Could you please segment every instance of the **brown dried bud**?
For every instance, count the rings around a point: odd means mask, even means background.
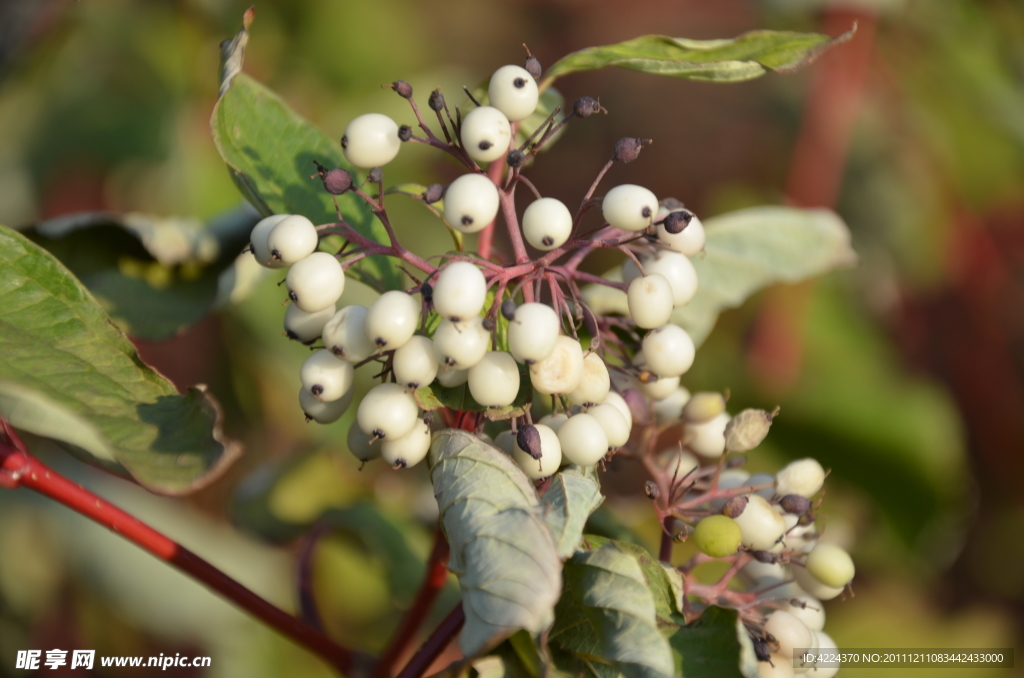
[[[372,183],[381,183],[383,179],[383,173],[381,167],[375,167],[371,169],[367,176],[367,180]]]
[[[401,142],[405,142],[409,141],[412,136],[412,130],[410,126],[406,125],[400,125],[398,132],[398,136]]]
[[[443,95],[439,89],[435,89],[430,95],[428,99],[428,105],[434,112],[439,112],[445,109],[445,100]]]
[[[351,174],[347,171],[343,169],[336,169],[328,170],[318,162],[314,160],[319,175],[326,190],[333,195],[339,195],[344,193],[350,189],[353,183]]]
[[[745,452],[756,448],[766,437],[770,429],[773,418],[773,414],[761,409],[747,409],[734,416],[725,427],[726,451],[731,452]]]
[[[445,188],[440,184],[434,183],[427,187],[422,196],[423,199],[426,203],[431,204],[438,202],[443,197]]]
[[[502,315],[506,320],[513,321],[517,306],[512,299],[507,299],[502,302],[500,309]]]
[[[411,86],[407,81],[397,80],[390,85],[393,90],[403,98],[410,99],[413,94],[413,90]]]
[[[743,495],[730,498],[723,507],[722,514],[730,518],[734,519],[740,516],[745,509],[749,501],[749,497]]]
[[[542,458],[541,441],[539,432],[534,425],[527,424],[518,429],[516,436],[516,441],[519,448],[528,453],[533,459],[538,460]]]
[[[491,332],[495,329],[496,325],[495,319],[489,316],[483,319],[481,325],[485,331]]]
[[[683,408],[681,417],[684,422],[698,424],[710,421],[725,411],[726,400],[722,394],[713,392],[699,392],[692,395]]]
[[[586,118],[593,114],[604,110],[601,106],[599,102],[590,96],[578,98],[573,105],[573,114],[578,117],[582,118]]]
[[[769,564],[775,564],[779,561],[778,555],[767,551],[749,551],[750,555],[759,562]]]
[[[629,163],[635,160],[638,156],[642,148],[651,144],[653,140],[636,138],[625,137],[616,142],[612,157],[613,161],[625,163]]]
[[[522,150],[516,149],[509,152],[506,159],[507,164],[514,169],[522,166],[525,162],[526,157]]]
[[[755,654],[759,662],[767,662],[771,661],[771,648],[767,640],[763,637],[754,635],[751,638]]]
[[[805,515],[811,508],[811,501],[807,498],[794,494],[789,494],[782,497],[780,501],[780,506],[785,512],[798,515]]]
[[[683,209],[671,212],[664,218],[663,223],[665,230],[671,234],[677,234],[681,232],[688,226],[694,215],[688,210]]]
[[[527,58],[524,65],[525,70],[536,80],[539,80],[542,74],[542,67],[540,61],[536,57],[531,54]]]
[[[654,500],[659,499],[661,495],[660,490],[657,484],[653,480],[648,480],[645,484],[644,490],[645,494],[649,499]]]

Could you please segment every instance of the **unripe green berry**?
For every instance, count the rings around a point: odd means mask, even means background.
[[[735,520],[724,515],[713,515],[704,518],[698,523],[694,531],[693,536],[697,548],[704,553],[713,557],[725,557],[736,553],[740,545],[742,537],[742,532]]]
[[[818,543],[808,555],[805,563],[806,571],[825,586],[837,588],[844,587],[853,579],[855,572],[855,566],[849,554],[842,548],[833,544],[825,543]]]

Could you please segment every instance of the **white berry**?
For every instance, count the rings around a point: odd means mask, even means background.
[[[602,459],[607,453],[609,448],[608,439],[603,427],[594,417],[586,413],[578,413],[567,419],[557,430],[563,457],[571,463],[581,466],[592,466]]]
[[[660,378],[640,384],[640,389],[643,394],[652,400],[659,401],[672,395],[678,390],[680,382],[680,377],[671,377],[669,378]]]
[[[313,395],[304,387],[300,387],[299,394],[299,400],[300,406],[307,418],[320,424],[329,424],[338,420],[345,412],[351,403],[355,393],[355,389],[350,389],[339,399],[329,402],[324,402]]]
[[[631,429],[633,422],[632,413],[627,402],[620,394],[612,391],[607,395],[602,404],[610,404],[622,415],[627,427]]]
[[[561,464],[562,458],[562,453],[559,439],[556,433],[549,427],[538,424],[535,427],[540,437],[540,446],[541,456],[539,460],[533,458],[516,443],[513,448],[512,456],[514,460],[530,479],[539,479],[547,477],[556,472]]]
[[[571,234],[573,226],[573,218],[568,208],[559,200],[552,198],[541,198],[531,203],[524,211],[521,222],[523,234],[528,243],[539,250],[548,251],[559,247],[565,243]]]
[[[457,261],[448,264],[438,275],[433,291],[433,301],[435,309],[442,317],[455,321],[466,320],[479,314],[485,302],[487,285],[484,275],[478,267],[469,262]]]
[[[433,338],[435,355],[439,363],[447,368],[467,369],[477,364],[484,356],[490,344],[490,334],[483,328],[482,319],[477,315],[468,320],[456,323],[446,319],[442,320],[435,331]]]
[[[835,587],[829,586],[821,582],[811,574],[804,568],[797,567],[793,567],[792,575],[796,582],[803,591],[819,600],[830,600],[835,598],[842,594],[845,590],[845,586],[839,587]]]
[[[300,369],[300,378],[305,389],[324,402],[329,402],[337,400],[347,393],[352,387],[354,372],[351,364],[337,357],[330,350],[322,349],[311,354],[304,362]]]
[[[400,438],[394,439],[385,438],[381,443],[381,458],[390,465],[397,468],[406,468],[414,466],[424,459],[429,451],[432,439],[430,428],[422,419],[418,419],[410,432]]]
[[[518,394],[520,386],[520,377],[518,365],[509,353],[502,351],[489,351],[474,365],[470,368],[468,381],[470,393],[475,401],[484,407],[501,407],[511,405]]]
[[[789,601],[783,609],[804,622],[811,631],[820,631],[824,628],[825,620],[825,614],[822,602],[808,595],[804,594],[795,597]]]
[[[815,641],[812,631],[798,618],[786,611],[778,610],[768,615],[764,627],[764,631],[774,637],[778,644],[778,654],[784,657],[793,657],[793,649],[804,648],[813,648]]]
[[[335,313],[335,306],[333,303],[320,311],[312,313],[307,313],[293,304],[288,306],[284,319],[284,327],[285,333],[288,338],[304,344],[310,344],[322,335],[325,326]]]
[[[794,461],[790,463],[776,474],[776,492],[780,497],[789,494],[795,494],[809,498],[818,492],[824,484],[825,473],[820,463],[812,457]]]
[[[511,128],[508,118],[497,108],[490,106],[481,106],[474,109],[464,116],[462,121],[460,138],[467,153],[471,158],[480,162],[492,162],[502,157],[508,149],[511,141]]]
[[[661,425],[665,423],[679,419],[686,403],[690,398],[690,392],[684,387],[680,386],[667,396],[655,401],[652,405],[654,411],[656,424]],[[724,445],[724,432],[723,434],[723,447]]]
[[[725,438],[724,434],[725,428],[730,418],[728,414],[723,412],[709,421],[701,423],[687,424],[685,431],[685,444],[692,451],[704,457],[711,458],[721,457],[725,451]]]
[[[353,423],[348,430],[346,439],[347,445],[350,451],[356,459],[364,463],[377,458],[381,457],[381,446],[376,444],[372,444],[372,438],[370,434],[364,433],[356,423]]]
[[[590,405],[600,403],[606,398],[610,391],[611,383],[607,366],[602,358],[595,352],[589,352],[584,356],[583,367],[583,372],[578,386],[567,395],[571,403],[578,405]]]
[[[437,376],[439,368],[439,363],[434,351],[434,345],[430,338],[419,336],[413,336],[403,345],[395,351],[392,361],[392,368],[397,382],[410,388],[414,389],[429,385]]]
[[[419,419],[418,415],[419,411],[415,399],[403,386],[393,383],[385,383],[372,387],[360,403],[357,412],[357,423],[364,432],[379,438],[390,439],[400,438],[411,432]]]
[[[267,247],[272,259],[281,261],[286,265],[291,265],[309,256],[316,250],[319,240],[319,236],[315,227],[309,219],[301,215],[290,215],[275,225],[269,232],[267,236]]]
[[[552,413],[541,418],[537,423],[545,425],[549,427],[557,433],[562,425],[570,418],[564,413]]]
[[[421,304],[417,299],[403,291],[393,290],[384,293],[369,307],[364,323],[364,335],[383,351],[400,348],[415,334],[420,318]]]
[[[770,661],[760,661],[757,663],[758,673],[758,678],[794,678],[795,674],[792,664],[792,658],[783,656],[776,654],[770,654]]]
[[[251,232],[250,239],[250,247],[256,261],[262,266],[270,268],[283,268],[289,266],[285,262],[273,258],[267,245],[267,241],[270,231],[283,220],[292,215],[286,214],[275,214],[267,217],[258,222]]]
[[[342,138],[343,151],[347,160],[353,165],[359,168],[371,168],[383,166],[395,158],[400,150],[402,143],[398,135],[399,129],[397,123],[386,115],[375,113],[368,113],[353,119],[348,125]]]
[[[469,369],[446,368],[442,365],[439,365],[439,369],[436,378],[441,385],[447,388],[453,388],[465,384],[468,380]]]
[[[373,341],[367,338],[364,330],[368,309],[360,305],[350,305],[341,309],[328,321],[323,329],[322,336],[325,347],[339,357],[351,363],[358,363],[377,352],[377,348]]]
[[[303,311],[311,313],[323,310],[335,304],[344,291],[345,277],[341,264],[334,256],[326,252],[314,252],[292,266],[286,277],[286,286],[289,291],[289,298]]]
[[[496,108],[510,121],[514,122],[523,120],[533,114],[538,104],[539,94],[537,83],[525,69],[516,65],[507,65],[498,69],[491,77],[488,89],[488,96],[490,105]]]
[[[786,531],[785,521],[766,500],[757,495],[748,495],[748,503],[740,514],[734,519],[741,528],[743,545],[750,549],[761,551],[767,551],[773,548]]]
[[[586,412],[599,423],[605,432],[609,449],[616,449],[627,443],[630,435],[631,424],[614,404],[607,402],[591,408]]]
[[[643,187],[630,184],[624,184],[612,188],[605,196],[602,202],[602,210],[605,221],[610,225],[616,228],[627,231],[642,231],[652,224],[658,211],[658,200],[654,193]]]
[[[582,347],[578,341],[565,335],[558,337],[555,343],[554,349],[549,356],[530,365],[530,372],[531,382],[536,390],[543,394],[568,394],[578,387],[582,379],[584,362]]]
[[[828,543],[818,543],[810,552],[805,563],[806,571],[823,584],[830,587],[844,587],[853,579],[855,572],[854,564],[848,553],[839,546]]]
[[[829,636],[821,630],[814,630],[813,634],[815,638],[815,642],[814,647],[818,647],[818,655],[833,655],[840,654],[836,642]],[[803,674],[808,678],[833,678],[838,672],[839,668],[838,663],[826,661],[823,664],[832,664],[827,666],[815,665]]]
[[[705,231],[699,218],[692,216],[688,225],[681,232],[673,234],[668,232],[663,224],[657,224],[657,235],[659,240],[670,249],[688,256],[693,256],[698,254],[703,250],[705,242]],[[663,207],[659,212],[658,216],[659,220],[671,212]]]
[[[480,231],[495,219],[499,206],[499,195],[494,183],[484,174],[471,173],[463,175],[454,180],[447,188],[444,197],[444,218],[453,229],[468,234]]]
[[[516,445],[516,434],[509,430],[504,430],[497,435],[493,445],[505,453],[511,456]]]
[[[510,352],[516,360],[529,365],[549,357],[553,351],[560,335],[560,323],[557,313],[549,306],[543,303],[531,302],[519,306],[508,326],[508,339]]]
[[[634,279],[629,285],[627,292],[627,300],[630,316],[638,327],[649,329],[659,327],[666,324],[670,319],[673,308],[673,290],[668,280],[663,276],[657,273],[653,273]]]
[[[695,346],[688,333],[677,325],[669,324],[652,330],[644,337],[642,344],[642,350],[648,366],[652,372],[662,378],[680,376],[689,370],[693,363],[695,355]]]
[[[645,271],[648,275],[657,274],[662,276],[669,282],[672,292],[672,304],[676,309],[685,305],[694,297],[698,288],[698,280],[696,270],[693,265],[687,257],[677,252],[661,250],[652,257],[645,257],[642,262]]]

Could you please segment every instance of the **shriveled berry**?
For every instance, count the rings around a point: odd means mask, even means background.
[[[783,510],[788,513],[800,515],[806,514],[811,509],[811,502],[808,498],[795,494],[787,494],[780,501],[780,505]]]
[[[573,114],[578,117],[582,118],[586,118],[595,113],[603,110],[599,102],[592,97],[586,96],[577,99],[573,105]]]
[[[741,515],[749,502],[749,497],[741,495],[730,498],[725,504],[722,510],[723,514],[731,518],[736,518]]]
[[[501,314],[505,319],[510,321],[514,319],[517,306],[512,299],[507,299],[501,303]]]
[[[400,125],[398,132],[399,141],[406,142],[410,140],[412,136],[412,130],[410,126],[406,125]]]
[[[413,91],[412,87],[407,81],[397,80],[391,84],[392,89],[403,98],[409,99],[413,96]]]
[[[761,409],[746,409],[739,413],[730,421],[725,430],[726,448],[728,452],[746,452],[755,448],[764,440],[768,433],[773,419],[773,414]]]
[[[542,74],[542,66],[540,60],[531,54],[527,58],[524,65],[525,70],[536,80],[539,80]]]
[[[315,161],[319,175],[326,190],[333,195],[340,195],[350,190],[353,182],[351,174],[346,170],[338,168],[329,170]]]
[[[508,165],[514,169],[522,166],[525,162],[526,157],[522,150],[515,149],[509,152],[506,160]]]
[[[540,433],[535,426],[528,424],[519,428],[516,435],[516,439],[517,445],[534,459],[538,459],[542,458]]]
[[[638,156],[642,148],[651,144],[653,140],[627,137],[624,137],[616,142],[613,153],[613,160],[617,162],[629,163],[635,160]]]
[[[383,173],[381,167],[373,167],[370,171],[367,176],[367,181],[378,184],[382,182],[383,178]]]
[[[427,187],[422,196],[424,201],[429,204],[432,204],[437,202],[443,197],[445,188],[442,184],[434,183]]]
[[[443,95],[439,89],[435,89],[430,95],[428,99],[428,105],[433,111],[438,112],[442,111],[445,107],[445,100]]]

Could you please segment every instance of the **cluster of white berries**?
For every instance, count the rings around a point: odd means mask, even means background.
[[[684,425],[680,448],[657,456],[674,478],[694,480],[688,488],[720,494],[702,507],[692,535],[699,549],[710,557],[732,557],[741,552],[755,558],[741,572],[771,611],[753,631],[764,676],[792,675],[792,648],[830,648],[820,601],[838,596],[853,579],[854,564],[843,548],[818,541],[811,500],[821,489],[826,473],[813,458],[793,462],[774,475],[753,475],[724,463],[726,454],[753,450],[766,436],[773,414],[751,409],[730,417],[720,393],[691,393],[679,382],[695,361],[695,344],[685,330],[672,322],[673,311],[691,302],[699,286],[692,258],[701,254],[706,240],[700,220],[676,200],[659,198],[645,187],[625,183],[609,190],[599,202],[605,226],[583,238],[577,233],[591,193],[576,216],[558,199],[538,196],[509,229],[542,253],[537,274],[564,253],[600,242],[627,253],[619,289],[621,318],[598,317],[591,309],[594,284],[577,294],[571,271],[560,270],[573,292],[570,301],[552,275],[550,303],[538,300],[540,286],[519,298],[518,291],[538,278],[517,280],[498,265],[453,254],[437,269],[423,263],[426,279],[411,290],[384,291],[370,306],[336,307],[344,289],[343,256],[319,251],[317,227],[300,215],[266,217],[252,230],[251,249],[260,264],[272,268],[290,267],[285,282],[291,303],[284,316],[285,334],[304,344],[323,343],[301,366],[299,402],[309,421],[336,422],[352,402],[355,367],[372,362],[382,367],[382,380],[359,402],[355,424],[348,433],[348,448],[362,463],[379,457],[398,469],[422,462],[430,448],[432,416],[422,411],[416,392],[435,383],[447,389],[463,387],[480,408],[521,407],[492,443],[513,458],[529,478],[540,480],[567,464],[594,466],[629,442],[635,420],[664,428],[672,422]],[[515,125],[537,110],[539,70],[510,65],[498,69],[489,80],[488,103],[463,114],[446,149],[461,158],[471,171],[421,197],[430,204],[444,197],[443,216],[450,229],[475,234],[495,221],[503,200],[512,201],[477,165],[507,158],[515,179],[526,149],[515,149]],[[375,112],[353,119],[341,140],[345,156],[354,167],[371,170],[368,181],[382,182],[380,168],[396,157],[404,141],[442,143],[437,137],[414,139],[411,128]],[[326,188],[336,195],[352,189],[352,175],[342,169],[329,172],[318,166]],[[631,162],[647,141],[627,138],[617,144],[612,161]],[[531,395],[550,396],[552,411],[534,422]],[[589,97],[576,102],[572,114],[583,118],[602,108]],[[616,325],[634,338],[627,348],[609,340]],[[589,313],[591,342],[585,349],[577,330]],[[442,125],[443,97],[436,91],[429,102]],[[810,666],[795,671],[825,678],[835,670]],[[410,100],[412,87],[400,80],[391,87]],[[382,220],[385,208],[360,193]],[[696,456],[715,461],[702,467]]]

